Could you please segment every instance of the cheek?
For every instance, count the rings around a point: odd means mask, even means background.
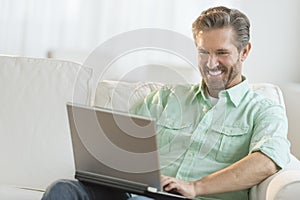
[[[237,58],[234,59],[233,57],[227,57],[220,59],[219,64],[220,62],[220,65],[227,67],[229,67],[233,65],[237,62]]]
[[[206,62],[201,61],[203,62],[199,61],[198,63],[198,67],[201,73],[203,72],[206,65]]]
[[[200,56],[200,54],[198,57],[198,61],[199,65],[203,66],[206,62],[207,63],[208,58],[207,57],[209,56]]]
[[[205,59],[198,57],[198,67],[201,71],[203,68],[206,64],[206,63]]]

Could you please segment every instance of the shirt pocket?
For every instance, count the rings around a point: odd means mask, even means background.
[[[235,162],[248,155],[249,149],[250,138],[248,133],[249,127],[247,126],[238,126],[240,127],[232,126],[223,126],[213,125],[210,131],[220,134],[220,143],[218,143],[217,150],[216,159],[218,162],[227,163],[231,163]]]
[[[163,122],[161,121],[157,122],[157,133],[158,131],[157,137],[159,149],[160,154],[167,154],[171,152],[174,154],[182,152],[183,153],[188,147],[190,142],[190,138],[192,133],[192,124],[188,122],[183,123],[175,120],[164,120]]]

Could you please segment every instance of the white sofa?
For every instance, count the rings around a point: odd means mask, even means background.
[[[90,79],[92,74],[91,70],[87,68],[84,69],[78,64],[70,62],[46,59],[0,56],[0,89],[1,93],[0,104],[0,157],[1,161],[0,168],[0,200],[14,200],[21,199],[25,200],[40,199],[42,192],[53,180],[63,178],[73,178],[74,171],[73,158],[70,140],[69,130],[67,124],[65,103],[76,98],[78,102],[85,103],[89,102]],[[74,91],[75,83],[78,87],[77,97],[74,96]]]
[[[1,93],[0,104],[0,157],[1,161],[0,170],[0,200],[33,200],[40,199],[45,189],[51,182],[62,178],[73,179],[74,173],[73,158],[65,104],[69,101],[85,104],[92,102],[98,106],[103,106],[125,111],[133,104],[140,100],[150,92],[161,85],[154,83],[133,83],[109,81],[103,81],[97,86],[95,98],[91,99],[95,95],[91,95],[91,85],[92,69],[84,68],[79,64],[67,61],[62,61],[50,59],[0,56],[0,89]],[[259,185],[252,188],[250,196],[252,200],[269,199],[297,199],[300,195],[300,162],[294,156],[288,168],[267,179]],[[277,87],[265,84],[255,85],[256,90],[271,96],[277,96],[277,100],[283,103],[281,94]]]

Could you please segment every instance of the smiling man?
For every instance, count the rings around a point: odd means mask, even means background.
[[[215,29],[204,31],[199,31],[195,37],[196,44],[198,48],[199,56],[199,68],[202,75],[204,81],[208,87],[209,93],[213,97],[217,98],[220,91],[234,86],[243,81],[241,74],[242,69],[242,63],[245,59],[249,53],[251,46],[248,42],[243,49],[238,49],[234,43],[235,37],[234,38],[235,33],[232,27],[228,26],[223,28]]]
[[[189,198],[204,199],[213,199],[244,200],[248,199],[249,189],[286,166],[289,161],[289,143],[287,139],[287,120],[284,108],[263,96],[254,92],[246,79],[242,74],[242,66],[251,48],[249,31],[250,25],[248,18],[238,10],[224,7],[214,7],[203,12],[193,24],[193,30],[195,42],[198,51],[199,69],[203,78],[202,83],[191,85],[167,85],[147,96],[142,103],[131,109],[132,113],[157,118],[157,136],[160,156],[162,177],[161,181],[165,190],[179,193]],[[94,185],[73,181],[58,181],[48,188],[43,199],[100,199],[126,199],[130,198],[128,194]],[[133,197],[137,199],[146,199],[146,197]]]
[[[246,79],[242,74],[242,66],[251,48],[250,40],[250,23],[248,18],[238,10],[224,7],[214,7],[203,12],[193,24],[193,31],[195,43],[198,50],[198,65],[203,79],[202,84],[189,86],[167,86],[149,95],[142,104],[134,108],[134,113],[155,117],[159,128],[158,139],[162,164],[162,184],[166,191],[174,191],[191,198],[208,199],[248,199],[249,189],[275,173],[289,162],[289,143],[287,139],[287,119],[283,107],[254,92]]]

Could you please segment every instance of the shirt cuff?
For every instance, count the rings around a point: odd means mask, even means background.
[[[290,144],[287,139],[278,137],[274,137],[276,138],[271,138],[263,139],[255,144],[251,150],[250,149],[250,153],[257,152],[255,151],[260,151],[271,159],[276,163],[276,165],[282,169],[284,169],[286,166],[290,161]]]

